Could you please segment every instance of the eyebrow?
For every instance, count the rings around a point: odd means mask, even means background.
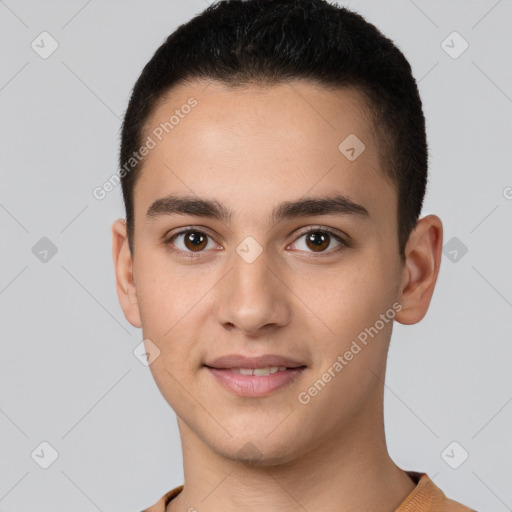
[[[369,211],[363,206],[342,195],[334,195],[325,197],[305,197],[292,201],[286,201],[279,204],[273,209],[270,218],[272,223],[276,224],[284,220],[307,216],[337,214],[348,215],[353,215],[359,218],[370,219]],[[214,199],[201,198],[193,196],[184,196],[168,195],[154,201],[147,210],[146,220],[151,220],[163,216],[169,216],[178,214],[212,218],[220,220],[226,224],[230,223],[234,215],[233,211],[220,202]]]

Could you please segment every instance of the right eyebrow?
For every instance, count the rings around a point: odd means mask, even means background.
[[[169,195],[154,201],[148,209],[146,215],[147,220],[162,216],[168,216],[178,214],[190,215],[202,217],[209,217],[219,219],[226,223],[230,222],[233,216],[233,212],[218,201],[213,199],[205,199],[194,197]]]

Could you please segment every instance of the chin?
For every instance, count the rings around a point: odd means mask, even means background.
[[[248,467],[269,467],[282,465],[294,460],[297,455],[297,446],[288,446],[280,439],[276,438],[271,441],[264,436],[250,436],[246,435],[243,439],[235,438],[229,445],[217,446],[214,450],[220,455],[228,459],[242,464]],[[297,439],[294,437],[288,437],[290,438]]]

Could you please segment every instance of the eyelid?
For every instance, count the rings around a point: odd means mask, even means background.
[[[294,233],[295,238],[302,236],[311,232],[318,232],[316,231],[325,232],[334,235],[340,239],[344,243],[348,244],[348,240],[346,240],[347,236],[341,231],[327,226],[319,225],[311,225],[304,228],[305,229]]]
[[[215,236],[213,231],[208,228],[204,226],[196,225],[186,226],[181,228],[177,228],[177,231],[172,230],[168,232],[163,236],[163,240],[168,240],[174,236],[180,235],[190,231],[194,231],[201,232],[207,234],[212,238]]]
[[[294,239],[287,247],[297,242],[297,240],[310,233],[321,232],[326,232],[338,241],[339,245],[333,249],[316,253],[313,251],[296,251],[299,252],[305,252],[309,258],[315,258],[328,257],[337,254],[345,249],[349,248],[351,245],[347,238],[349,237],[337,229],[326,226],[318,225],[311,225],[294,234]]]
[[[209,228],[202,226],[188,226],[181,228],[174,232],[169,232],[164,235],[162,239],[162,243],[166,246],[167,249],[173,253],[178,254],[183,257],[188,258],[193,258],[200,257],[206,252],[204,251],[195,252],[191,251],[184,251],[180,249],[171,248],[173,240],[179,236],[185,234],[189,232],[197,232],[202,233],[206,235],[210,238],[216,243],[214,236]]]

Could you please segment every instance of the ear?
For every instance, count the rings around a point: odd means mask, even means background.
[[[397,301],[402,305],[402,309],[396,314],[395,319],[402,324],[413,324],[418,322],[426,315],[433,293],[439,271],[442,253],[443,229],[441,220],[436,215],[428,215],[418,221],[417,225],[411,233],[405,249],[405,262],[402,273],[401,283],[397,297]]]
[[[122,309],[127,320],[135,327],[140,328],[142,324],[141,319],[133,274],[133,262],[129,247],[125,219],[117,219],[112,226],[112,253],[115,272],[117,294]]]

